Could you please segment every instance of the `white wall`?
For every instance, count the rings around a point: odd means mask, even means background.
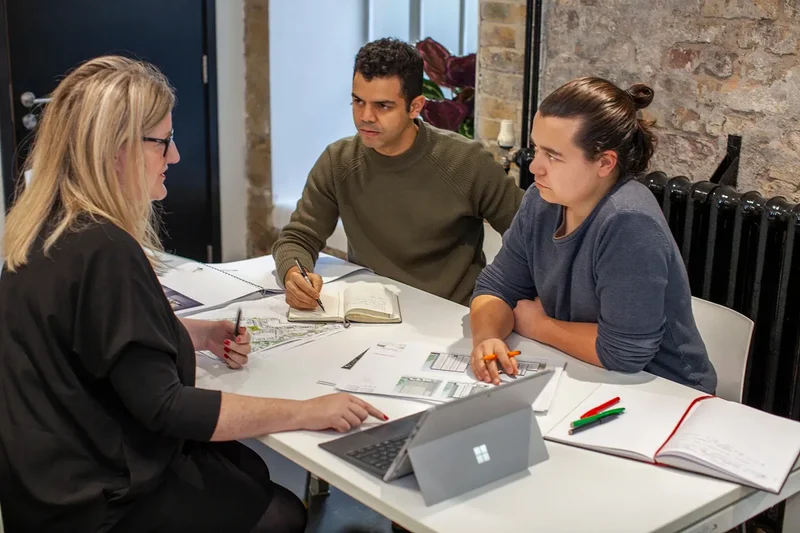
[[[216,3],[218,117],[222,259],[226,262],[246,258],[246,238],[247,188],[246,163],[244,23],[244,0],[226,0]]]

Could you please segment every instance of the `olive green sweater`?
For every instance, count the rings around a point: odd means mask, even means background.
[[[485,218],[501,235],[508,229],[521,202],[523,192],[480,144],[455,133],[438,129],[418,120],[419,131],[412,147],[403,154],[392,157],[384,156],[363,145],[358,135],[340,140],[328,146],[311,170],[303,194],[289,223],[283,229],[273,248],[279,280],[283,281],[296,256],[310,270],[341,217],[348,241],[348,257],[351,262],[368,267],[376,273],[467,306],[478,275],[487,263],[482,250]]]

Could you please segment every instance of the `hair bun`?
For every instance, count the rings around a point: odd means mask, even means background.
[[[639,83],[631,86],[626,92],[632,99],[636,109],[642,109],[648,107],[654,98],[654,90],[648,85]]]

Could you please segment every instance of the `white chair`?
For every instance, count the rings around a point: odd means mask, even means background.
[[[695,321],[708,352],[709,357],[716,371],[718,380],[716,395],[721,398],[739,403],[742,401],[744,377],[754,324],[749,318],[729,308],[693,296],[692,307]]]

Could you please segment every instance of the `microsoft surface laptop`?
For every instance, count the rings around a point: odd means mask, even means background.
[[[426,504],[430,505],[524,470],[549,458],[531,405],[545,387],[553,373],[549,369],[451,402],[435,406],[422,412],[320,444],[326,450],[388,482],[414,472]]]

